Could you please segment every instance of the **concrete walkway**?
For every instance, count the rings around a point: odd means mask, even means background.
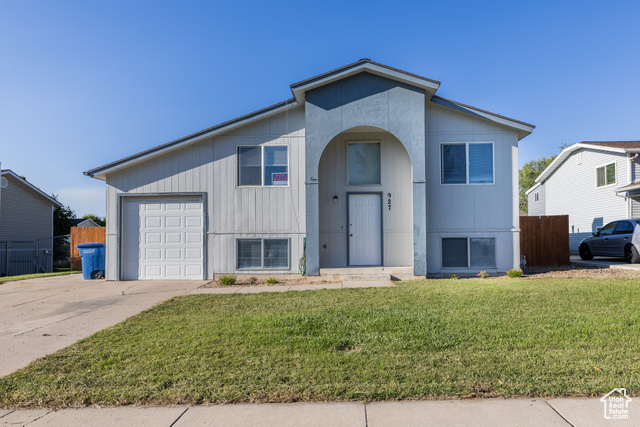
[[[570,262],[578,266],[583,266],[603,268],[634,270],[640,271],[640,264],[631,264],[627,263],[624,259],[620,258],[596,257],[592,260],[587,261],[583,260],[577,255],[570,255]]]
[[[640,426],[640,404],[629,403],[629,420],[604,419],[604,403],[596,399],[480,399],[473,400],[417,401],[361,403],[354,402],[338,403],[252,404],[180,407],[135,407],[68,409],[55,411],[39,410],[10,411],[0,409],[0,425],[57,426],[193,426],[251,426],[274,427],[300,426],[311,427],[343,426],[347,427],[416,426],[509,426],[541,426],[550,427],[559,426],[612,427]]]

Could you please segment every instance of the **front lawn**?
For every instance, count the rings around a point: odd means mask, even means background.
[[[10,276],[0,277],[0,284],[7,282],[24,280],[40,278],[46,277],[66,275],[73,274],[81,273],[81,271],[73,270],[74,271],[68,270],[70,271],[62,271],[47,273],[28,274],[26,275]]]
[[[626,387],[631,395],[640,391],[640,284],[637,279],[499,279],[431,280],[404,283],[392,288],[351,289],[236,295],[198,295],[175,298],[30,365],[26,368],[0,380],[0,405],[5,407],[199,403],[410,399],[456,397],[580,396],[602,395],[616,387]]]

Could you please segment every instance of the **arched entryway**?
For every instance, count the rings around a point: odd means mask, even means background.
[[[413,265],[413,222],[412,169],[409,154],[401,142],[390,133],[375,127],[363,126],[350,129],[334,137],[324,150],[320,159],[318,171],[319,245],[320,268],[358,266],[409,267]]]

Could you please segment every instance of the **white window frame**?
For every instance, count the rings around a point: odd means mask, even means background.
[[[263,144],[261,145],[238,145],[236,148],[236,168],[237,172],[236,187],[247,188],[255,187],[282,188],[290,187],[290,154],[289,145],[283,144]],[[265,147],[287,147],[287,185],[265,185],[264,181],[265,163],[264,159]],[[241,172],[242,168],[240,162],[241,162],[240,153],[241,148],[257,148],[261,148],[261,185],[241,185]]]
[[[441,254],[440,258],[441,264],[441,269],[446,270],[464,269],[473,270],[481,268],[484,269],[497,269],[497,246],[496,244],[497,240],[495,236],[471,236],[467,235],[465,236],[454,235],[450,236],[440,236],[440,248]],[[466,247],[467,249],[467,267],[444,267],[443,262],[444,258],[442,252],[442,245],[444,239],[466,239],[467,243]],[[471,261],[471,250],[470,239],[492,239],[494,242],[494,257],[495,265],[491,267],[487,266],[483,267],[470,267]]]
[[[539,202],[539,192],[535,192],[534,195],[534,202]]]
[[[615,161],[611,161],[606,163],[595,167],[595,187],[598,189],[607,187],[612,186],[617,184],[617,162]],[[608,184],[606,182],[606,167],[613,164],[614,166],[614,180],[612,183]],[[604,168],[605,176],[605,184],[601,186],[598,186],[598,179],[597,175],[600,168]]]
[[[383,178],[383,169],[382,165],[384,164],[383,159],[383,145],[381,140],[364,140],[360,141],[356,140],[346,141],[346,186],[351,187],[372,187],[370,186],[380,187],[382,186]],[[380,148],[380,183],[376,184],[350,184],[349,177],[349,146],[353,144],[379,144]]]
[[[440,160],[439,164],[440,174],[440,185],[445,186],[475,185],[495,185],[495,175],[496,171],[495,154],[495,143],[492,141],[475,141],[471,142],[440,142],[439,154]],[[492,148],[492,183],[469,183],[469,145],[471,144],[491,144]],[[465,145],[466,179],[466,183],[444,183],[443,168],[443,145]]]
[[[236,270],[239,271],[266,270],[266,271],[289,270],[291,269],[291,239],[286,237],[257,237],[253,238],[249,237],[244,237],[242,238],[236,238],[235,250],[236,264]],[[287,267],[264,267],[264,240],[287,240]],[[238,263],[239,259],[238,252],[239,246],[238,242],[245,240],[260,240],[261,244],[260,255],[260,267],[239,267]]]

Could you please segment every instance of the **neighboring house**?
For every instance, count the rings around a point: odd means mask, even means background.
[[[107,182],[107,279],[210,279],[219,273],[273,274],[299,273],[299,259],[305,260],[307,275],[319,275],[320,268],[361,266],[410,267],[415,275],[504,271],[519,265],[518,141],[532,132],[532,125],[436,96],[439,82],[364,59],[290,86],[294,98],[84,173]]]
[[[100,225],[96,223],[91,219],[83,218],[76,218],[72,220],[73,225],[71,226],[76,227],[100,227]]]
[[[526,192],[528,199],[528,211],[530,216],[541,215],[569,215],[570,248],[572,252],[578,252],[579,242],[611,221],[626,218],[640,218],[640,166],[637,161],[640,150],[640,141],[612,141],[610,142],[580,142],[564,149],[558,156],[538,177],[534,186]]]
[[[50,272],[53,268],[53,210],[57,207],[62,207],[60,203],[27,181],[10,170],[2,170],[0,178],[0,275],[4,276],[34,273],[39,272]]]

